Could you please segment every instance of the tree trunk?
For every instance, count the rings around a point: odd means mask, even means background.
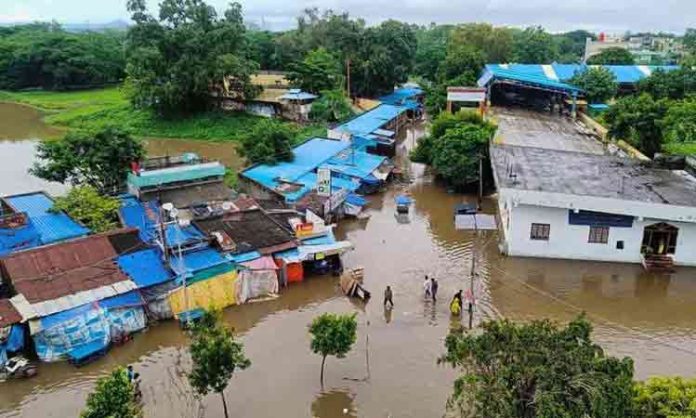
[[[323,389],[324,368],[325,364],[326,354],[322,357],[321,372],[320,377],[320,381],[322,389]]]
[[[222,400],[224,412],[224,416],[225,418],[229,418],[227,406],[225,396],[223,391],[220,392],[220,393]]]

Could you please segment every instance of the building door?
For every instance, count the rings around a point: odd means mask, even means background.
[[[641,252],[643,254],[665,255],[674,254],[676,247],[678,232],[678,228],[666,223],[658,223],[653,225],[645,226],[644,231]]]

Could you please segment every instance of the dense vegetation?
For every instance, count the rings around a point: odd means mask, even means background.
[[[93,233],[99,233],[106,232],[119,227],[118,210],[121,206],[120,202],[117,198],[108,196],[100,195],[96,189],[90,186],[78,186],[70,189],[66,195],[55,198],[55,203],[52,210],[65,212],[72,218],[80,222],[92,230]]]
[[[142,407],[135,401],[134,392],[134,388],[128,377],[126,370],[122,367],[114,370],[108,375],[99,379],[93,392],[88,395],[85,409],[80,413],[80,418],[103,418],[107,417],[120,418],[135,418],[142,417]]]
[[[614,74],[609,70],[603,67],[595,67],[574,75],[568,82],[580,88],[584,91],[585,97],[589,103],[602,103],[614,97],[619,89]]]
[[[61,29],[59,25],[52,23],[36,23],[36,24],[8,27],[0,27],[0,89],[13,90],[31,88],[41,88],[51,90],[61,90],[91,87],[120,82],[124,78],[125,58],[123,44],[124,32],[99,32],[69,33]]]
[[[484,159],[484,166],[488,166],[488,143],[495,131],[495,126],[485,121],[475,112],[463,110],[453,115],[446,112],[441,112],[431,125],[429,134],[420,140],[411,155],[411,160],[432,166],[437,175],[453,186],[460,188],[470,185],[479,179],[479,158]]]
[[[604,50],[588,59],[587,63],[591,65],[633,65],[635,61],[631,53],[627,49],[618,47],[612,47]]]

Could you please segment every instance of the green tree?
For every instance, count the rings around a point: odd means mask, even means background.
[[[630,358],[619,359],[605,355],[601,347],[591,341],[591,324],[582,315],[564,327],[559,327],[548,320],[519,324],[506,320],[488,322],[482,325],[482,334],[464,334],[462,330],[453,331],[446,338],[446,353],[439,361],[461,369],[463,374],[455,381],[453,394],[448,404],[463,417],[518,418],[582,418],[587,417],[624,418],[631,415],[633,363]]]
[[[244,370],[252,364],[244,355],[242,343],[235,341],[232,331],[221,323],[220,312],[212,311],[206,313],[200,324],[194,326],[192,334],[192,341],[190,347],[190,352],[193,363],[193,367],[188,377],[191,385],[199,396],[205,396],[211,391],[219,394],[222,400],[225,418],[229,416],[224,391],[233,375],[236,369]]]
[[[638,91],[642,93],[648,93],[654,98],[682,99],[692,94],[696,94],[696,68],[686,66],[675,70],[667,71],[659,69],[655,71],[648,77],[640,81],[638,85]]]
[[[259,64],[260,69],[265,70],[279,70],[285,68],[279,65],[276,53],[276,46],[275,42],[276,36],[273,32],[257,30],[249,30],[245,33],[246,55],[247,60],[255,62]]]
[[[696,143],[696,98],[672,103],[669,107],[661,123],[664,136],[666,142],[687,142]]]
[[[146,155],[141,142],[122,130],[112,127],[108,127],[95,133],[78,132],[72,131],[59,140],[44,140],[38,144],[36,154],[38,160],[30,170],[31,173],[45,180],[75,185],[90,185],[100,193],[110,194],[119,192],[124,183],[130,168],[131,163],[139,161]]]
[[[678,377],[653,377],[644,382],[639,382],[635,384],[634,393],[634,416],[642,418],[692,418],[696,416],[696,379],[685,379]]]
[[[294,156],[292,152],[292,147],[296,133],[294,130],[286,125],[270,120],[259,123],[246,137],[242,138],[240,152],[248,161],[252,163],[275,164],[281,161],[292,161]]]
[[[450,52],[463,47],[470,48],[481,53],[486,63],[506,63],[511,61],[513,52],[513,31],[504,27],[497,28],[487,23],[472,23],[457,26],[451,33],[449,40],[449,48]],[[477,73],[482,68],[476,68]]]
[[[67,195],[56,198],[53,210],[66,212],[69,216],[85,225],[95,233],[105,232],[118,227],[118,210],[120,206],[119,200],[113,197],[105,196],[100,195],[97,190],[90,186],[81,186],[70,189]]]
[[[88,397],[85,409],[80,414],[80,418],[135,418],[143,416],[140,406],[135,402],[133,386],[129,380],[126,372],[124,368],[117,368],[109,375],[101,378],[97,381],[96,388]]]
[[[627,49],[618,47],[613,47],[602,50],[598,55],[594,55],[587,60],[587,63],[591,65],[633,65],[635,61],[633,56]]]
[[[685,49],[689,54],[696,55],[696,28],[687,28],[684,36],[682,40]]]
[[[609,70],[603,67],[598,67],[594,68],[590,68],[584,71],[575,74],[568,82],[584,90],[586,99],[590,103],[602,103],[614,97],[619,89],[614,74]]]
[[[667,100],[654,100],[649,94],[642,94],[638,96],[627,96],[616,101],[603,116],[609,127],[609,133],[612,137],[625,140],[650,157],[661,150],[664,140],[660,123],[667,110]]]
[[[322,356],[322,361],[320,379],[321,385],[323,386],[324,369],[326,357],[330,355],[340,358],[344,358],[351,348],[357,337],[357,322],[355,314],[349,315],[340,315],[324,313],[313,320],[309,327],[309,331],[312,336],[311,349],[313,352]]]
[[[258,93],[258,89],[250,83],[250,75],[258,69],[258,64],[247,59],[245,31],[241,6],[232,2],[222,17],[218,17],[214,8],[199,0],[162,0],[159,15],[157,19],[147,13],[145,0],[127,0],[128,9],[135,24],[129,29],[127,47],[128,64],[126,69],[128,90],[132,103],[138,107],[155,109],[159,114],[170,115],[194,112],[206,109],[211,105],[210,94],[213,88],[223,89],[242,98],[248,98]]]
[[[413,73],[430,82],[435,82],[440,63],[444,60],[447,53],[447,43],[453,26],[449,25],[439,25],[431,24],[430,26],[418,28],[415,32],[417,43]]]
[[[589,38],[595,41],[596,37],[593,33],[583,30],[576,30],[570,32],[562,33],[557,35],[553,35],[557,44],[558,52],[558,56],[557,61],[561,63],[580,63],[585,51],[586,39]]]
[[[343,77],[341,73],[341,66],[335,57],[324,48],[319,48],[309,52],[302,62],[290,65],[290,71],[286,76],[291,86],[313,93],[318,93],[323,90],[331,90],[342,87]]]
[[[541,27],[529,27],[521,31],[517,31],[513,32],[514,45],[513,46],[513,60],[518,63],[527,64],[549,64],[553,62],[558,55],[557,46],[552,36]]]
[[[320,97],[312,103],[312,108],[310,113],[310,117],[312,120],[325,122],[339,122],[347,119],[354,114],[350,103],[342,90],[332,90],[328,91],[322,91]]]

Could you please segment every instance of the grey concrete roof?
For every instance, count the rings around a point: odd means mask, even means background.
[[[605,154],[605,150],[602,144],[593,136],[589,130],[578,123],[572,121],[567,118],[529,110],[509,108],[495,108],[494,113],[498,128],[494,142],[508,145],[525,146],[550,149],[581,152],[597,154]]]
[[[590,196],[692,207],[696,207],[696,179],[684,171],[675,171],[651,168],[636,160],[612,156],[507,145],[492,145],[491,150],[491,160],[496,173],[496,183],[499,188],[506,188]]]

